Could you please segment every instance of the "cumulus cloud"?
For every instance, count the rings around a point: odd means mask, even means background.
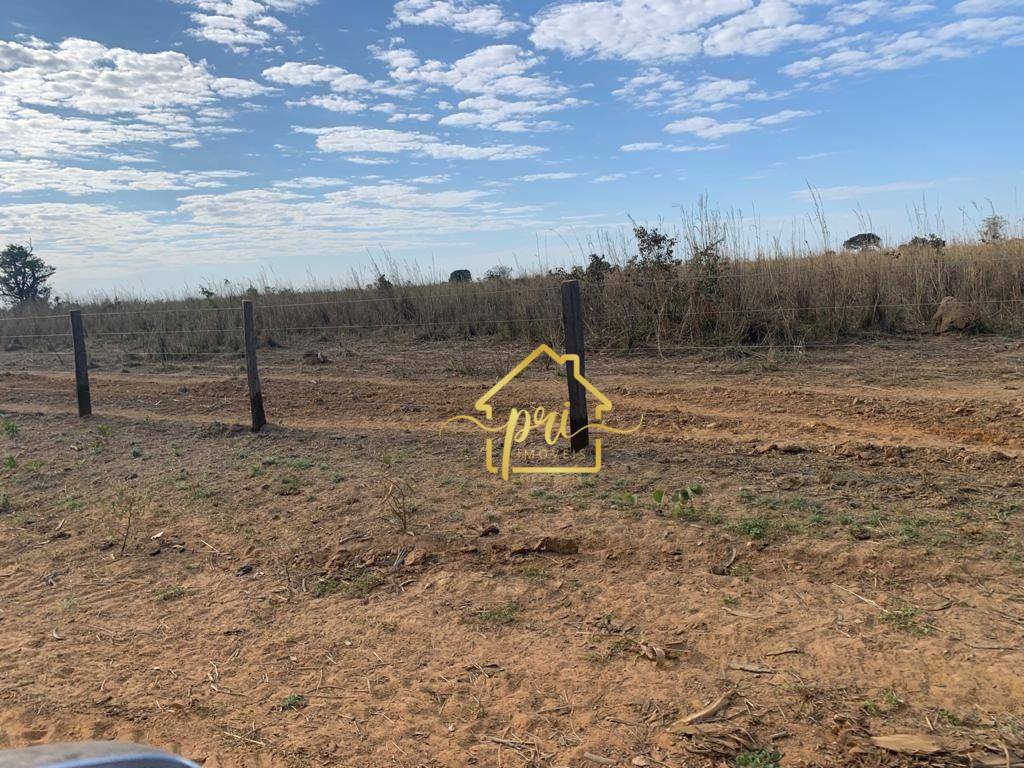
[[[828,13],[827,17],[829,21],[846,26],[855,26],[863,24],[874,18],[892,18],[901,19],[934,10],[934,5],[927,3],[893,3],[888,0],[862,0],[858,2],[834,6]]]
[[[538,70],[544,60],[518,46],[505,44],[483,47],[449,64],[434,60],[423,61],[414,51],[402,48],[375,51],[378,58],[388,65],[391,76],[398,83],[448,87],[457,92],[474,95],[458,103],[456,111],[440,120],[442,126],[475,127],[510,132],[549,130],[561,127],[556,121],[535,119],[540,115],[583,105],[584,101],[567,95],[569,89]]]
[[[710,56],[729,56],[738,54],[756,56],[769,55],[789,44],[799,42],[806,43],[824,40],[831,33],[828,28],[820,25],[800,23],[801,15],[795,6],[786,0],[762,0],[759,4],[707,30],[703,45],[704,52]]]
[[[332,91],[343,93],[366,90],[371,84],[362,76],[349,72],[341,67],[299,62],[287,62],[281,65],[264,69],[262,73],[263,77],[274,83],[295,86],[309,86],[319,84],[327,85]]]
[[[752,131],[762,127],[780,125],[796,119],[812,115],[812,112],[799,110],[783,110],[776,113],[758,118],[747,118],[735,121],[721,122],[707,116],[699,116],[688,118],[671,123],[665,127],[665,131],[672,134],[687,133],[709,140],[721,138],[725,136]]]
[[[636,61],[681,60],[697,54],[701,49],[700,27],[718,18],[747,10],[751,0],[589,0],[559,4],[542,11],[535,19],[531,40],[537,48],[558,50],[575,57],[591,55],[601,58],[618,58]]]
[[[326,128],[294,128],[299,133],[316,136],[316,146],[322,151],[351,155],[374,154],[392,155],[405,153],[437,159],[450,160],[507,160],[533,157],[543,152],[543,148],[529,145],[511,145],[505,144],[476,146],[447,142],[435,136],[418,132],[402,131],[355,126],[341,126]]]
[[[455,233],[503,231],[550,226],[551,222],[537,219],[538,207],[504,204],[493,189],[451,188],[447,177],[437,175],[404,181],[364,181],[357,183],[330,177],[300,177],[282,180],[272,187],[183,195],[170,210],[134,206],[130,211],[109,203],[50,201],[0,204],[0,229],[15,241],[31,239],[66,280],[108,278],[122,280],[131,275],[199,264],[222,266],[231,263],[264,261],[267,242],[275,242],[284,256],[303,259],[365,254],[365,249],[385,240],[394,249],[433,247]]]
[[[142,53],[120,48],[111,48],[97,42],[78,38],[69,38],[56,45],[7,41],[0,41],[0,92],[23,103],[52,107],[66,107],[90,114],[126,114],[156,116],[163,112],[184,107],[192,108],[214,103],[223,98],[250,98],[268,92],[267,87],[248,80],[214,76],[205,62],[194,62],[179,52]]]
[[[179,52],[142,53],[73,37],[55,45],[34,38],[23,41],[0,41],[0,146],[9,153],[32,157],[68,155],[95,156],[119,144],[161,143],[182,148],[199,146],[201,136],[232,130],[221,125],[233,112],[221,106],[228,100],[247,99],[270,92],[266,86],[249,80],[214,76],[206,62],[194,62]]]
[[[235,52],[244,52],[252,48],[266,48],[278,37],[290,34],[286,25],[272,13],[292,13],[316,4],[319,0],[174,0],[180,4],[196,8],[189,16],[194,25],[188,31],[193,37],[222,45]],[[298,39],[291,34],[293,40]]]
[[[794,62],[781,68],[782,73],[795,77],[828,77],[835,74],[850,75],[873,71],[888,71],[916,67],[933,60],[966,58],[979,53],[994,45],[1019,43],[1024,35],[1024,17],[1004,16],[993,18],[969,18],[943,25],[883,37],[866,46],[858,47],[859,40],[826,56],[818,56]]]
[[[472,0],[399,0],[394,7],[394,25],[420,25],[449,27],[458,31],[491,36],[502,37],[527,28],[526,24],[508,19],[499,5],[492,3],[473,2]]]
[[[803,23],[797,5],[786,0],[763,0],[755,6],[751,0],[579,0],[552,6],[537,15],[531,39],[537,48],[559,50],[573,57],[590,56],[648,62],[685,60],[702,52],[710,56],[745,55],[766,55],[790,43],[823,40],[830,32],[825,26]]]
[[[11,194],[49,190],[75,196],[133,190],[151,191],[201,189],[223,187],[227,181],[247,176],[245,171],[174,171],[144,170],[128,167],[102,169],[68,166],[63,166],[55,162],[39,159],[10,161],[0,159],[0,176],[3,180],[3,192]]]
[[[332,94],[313,96],[302,100],[286,102],[288,106],[300,106],[307,105],[319,107],[334,112],[352,114],[364,111],[368,106],[365,102]]]
[[[718,111],[734,106],[738,101],[765,100],[774,97],[756,89],[753,79],[730,79],[704,76],[689,82],[685,82],[653,66],[642,71],[637,75],[624,80],[624,84],[612,93],[638,106],[657,108],[670,113],[689,111]]]
[[[573,98],[568,98],[550,102],[530,100],[520,101],[510,101],[491,96],[480,96],[460,101],[457,106],[458,111],[442,118],[438,123],[443,126],[458,127],[478,127],[507,132],[541,131],[561,128],[562,124],[556,121],[534,119],[537,115],[578,106],[586,102]]]
[[[1013,8],[1024,7],[1024,0],[964,0],[954,5],[953,11],[959,15],[981,15],[999,12]]]

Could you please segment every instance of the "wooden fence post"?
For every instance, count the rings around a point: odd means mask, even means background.
[[[86,417],[92,415],[90,386],[88,372],[88,362],[85,341],[84,327],[82,321],[81,310],[70,310],[70,319],[74,350],[76,392],[79,417]]]
[[[252,432],[259,432],[266,423],[266,419],[258,370],[256,352],[256,337],[253,312],[253,303],[249,300],[243,300],[242,306],[243,312],[243,323],[244,343],[250,404],[252,428]]]
[[[584,334],[580,285],[577,279],[562,282],[561,291],[566,354],[579,355],[579,375],[585,377]],[[573,452],[585,450],[589,446],[588,416],[585,389],[574,376],[571,363],[566,368],[570,414],[571,448]]]

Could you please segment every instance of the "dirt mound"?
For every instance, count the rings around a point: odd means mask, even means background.
[[[941,302],[932,320],[935,332],[939,334],[954,332],[969,332],[978,330],[980,326],[980,319],[978,311],[968,304],[954,297],[946,296]]]

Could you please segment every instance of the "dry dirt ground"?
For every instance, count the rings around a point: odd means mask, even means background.
[[[982,337],[891,341],[791,354],[590,357],[588,377],[615,402],[613,424],[645,423],[634,436],[605,436],[605,468],[596,476],[519,476],[506,483],[483,469],[483,434],[470,426],[438,427],[447,418],[464,412],[526,349],[429,343],[380,346],[362,340],[261,351],[269,430],[248,433],[245,380],[237,359],[216,357],[164,366],[101,349],[92,376],[95,416],[78,420],[66,358],[18,352],[0,358],[0,748],[67,739],[130,739],[171,748],[207,766],[527,766],[1022,765],[1024,736],[1024,350],[1019,342]],[[542,368],[524,382],[539,398],[560,396],[565,379]],[[871,741],[891,734],[916,734],[900,753]],[[309,349],[321,349],[328,363],[302,362]],[[717,711],[690,717],[717,700]]]

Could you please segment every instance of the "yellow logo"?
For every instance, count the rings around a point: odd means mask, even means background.
[[[585,430],[618,434],[630,434],[642,427],[642,422],[629,429],[617,429],[602,423],[603,417],[612,410],[612,402],[580,373],[580,357],[575,354],[560,355],[546,344],[541,344],[475,402],[474,409],[482,414],[484,421],[470,415],[460,415],[447,420],[446,424],[460,420],[472,423],[487,433],[502,434],[500,460],[495,462],[495,438],[488,437],[485,448],[487,470],[508,480],[511,474],[594,474],[600,470],[602,462],[602,440],[599,436],[593,440],[592,463],[557,466],[533,466],[513,464],[513,447],[524,444],[535,431],[541,433],[550,451],[523,449],[519,452],[524,457],[544,457],[556,453],[560,441],[571,441],[573,437]],[[595,399],[594,419],[573,431],[570,426],[570,414],[569,403],[564,403],[561,411],[549,411],[542,407],[520,409],[512,406],[503,422],[495,420],[492,399],[543,354],[557,365],[566,367],[567,372],[583,390]]]

